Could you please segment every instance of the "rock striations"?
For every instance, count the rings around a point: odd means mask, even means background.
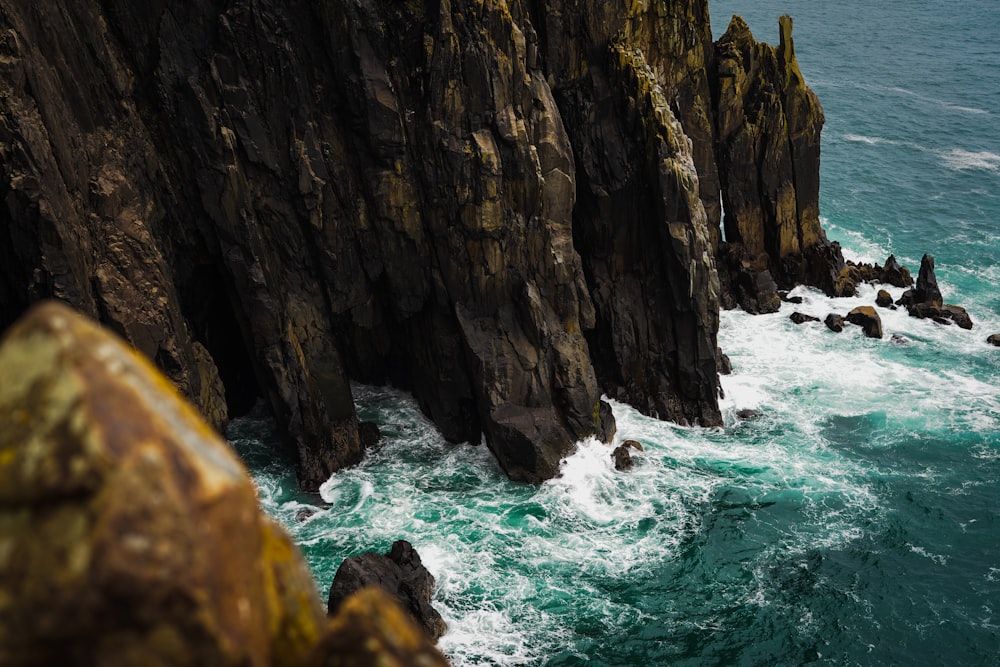
[[[0,0],[0,323],[5,328],[36,300],[53,296],[106,323],[153,360],[217,426],[263,399],[297,454],[302,486],[314,490],[331,472],[359,461],[364,454],[349,381],[406,386],[449,441],[485,441],[512,480],[546,480],[580,437],[615,432],[602,393],[627,401],[649,414],[690,424],[719,425],[716,333],[719,303],[767,311],[777,303],[776,288],[807,281],[829,291],[843,261],[818,224],[819,136],[823,113],[798,70],[787,17],[777,49],[755,41],[740,19],[713,45],[706,0],[623,3],[501,0],[385,3],[368,0],[235,0],[225,3]],[[720,231],[721,201],[725,206],[725,245]]]

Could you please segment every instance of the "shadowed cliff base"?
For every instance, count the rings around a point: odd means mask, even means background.
[[[716,360],[719,303],[766,311],[772,289],[804,281],[824,288],[843,260],[818,227],[819,108],[797,69],[789,20],[783,19],[779,48],[756,43],[740,20],[713,45],[705,0],[637,4],[488,1],[378,3],[367,0],[261,0],[178,7],[160,0],[137,5],[117,0],[35,3],[0,0],[0,180],[5,194],[0,220],[0,324],[5,325],[40,298],[55,297],[104,322],[156,363],[217,427],[262,397],[295,453],[302,487],[314,490],[336,470],[359,462],[364,454],[348,381],[391,383],[414,392],[423,410],[452,442],[486,442],[510,478],[534,483],[551,477],[578,439],[615,432],[600,398],[604,392],[661,418],[689,424],[720,425]],[[725,204],[727,245],[721,245],[719,201]]]

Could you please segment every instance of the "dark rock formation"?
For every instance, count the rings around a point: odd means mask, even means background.
[[[735,413],[736,419],[743,421],[747,421],[752,420],[757,418],[761,415],[757,410],[749,409],[740,409]]]
[[[972,329],[974,322],[963,307],[951,304],[945,304],[936,280],[933,257],[925,254],[922,259],[921,266],[916,285],[913,289],[907,290],[896,303],[907,308],[909,315],[922,319],[931,319],[939,324],[948,325],[954,323],[964,329]]]
[[[943,299],[940,291],[938,287],[934,267],[934,260],[932,256],[925,254],[922,258],[918,277],[912,295],[912,301],[914,305],[921,304],[925,304],[932,307],[940,308],[943,304]]]
[[[945,303],[942,307],[942,311],[947,318],[963,329],[970,330],[973,328],[973,322],[964,307]]]
[[[987,343],[995,346],[1000,347],[1000,332],[995,334],[991,334],[986,340]]]
[[[721,375],[730,375],[733,371],[733,367],[730,358],[719,348],[717,351],[717,372]]]
[[[446,630],[445,622],[431,604],[435,580],[423,565],[419,556],[410,543],[404,540],[394,542],[390,551],[384,555],[370,552],[345,560],[338,569],[331,586],[328,601],[328,614],[333,615],[337,614],[342,604],[354,593],[368,586],[379,587],[394,598],[401,606],[409,611],[417,622],[435,642]]]
[[[846,262],[835,280],[833,294],[835,296],[855,296],[857,285],[864,282],[873,284],[884,283],[899,287],[904,287],[914,284],[908,269],[898,264],[894,255],[890,255],[883,266],[876,264]]]
[[[413,623],[410,616],[382,589],[375,587],[362,590],[346,600],[337,615],[330,622],[326,632],[303,667],[449,667],[449,663],[435,647],[425,633]]]
[[[537,481],[550,477],[578,439],[594,434],[607,440],[615,429],[599,400],[604,391],[652,415],[689,424],[719,425],[716,342],[720,298],[759,313],[778,309],[777,287],[804,281],[830,291],[843,260],[818,223],[819,136],[823,111],[798,70],[788,18],[782,18],[779,48],[755,42],[741,19],[713,46],[706,0],[629,3],[580,2],[400,3],[247,0],[168,7],[165,2],[0,0],[0,315],[3,328],[35,300],[53,295],[108,324],[154,361],[218,426],[263,398],[296,454],[302,487],[315,490],[333,471],[360,461],[365,451],[348,380],[393,384],[412,390],[422,409],[450,441],[486,442],[512,480]],[[720,195],[727,209],[725,247],[719,239]]]
[[[818,322],[819,318],[802,313],[798,312],[794,312],[788,317],[792,322],[798,325],[808,322]]]
[[[873,307],[869,306],[859,306],[850,311],[845,319],[849,322],[862,327],[866,336],[870,338],[882,338],[883,332],[880,317]]]
[[[838,314],[832,313],[826,316],[824,322],[829,329],[835,332],[842,332],[844,328],[844,317]]]
[[[635,464],[633,459],[629,450],[634,449],[637,451],[643,451],[643,447],[638,441],[632,440],[624,440],[622,444],[615,448],[612,453],[612,458],[616,470],[621,471],[626,471],[632,469]]]
[[[820,132],[825,119],[818,100],[804,82],[794,53],[791,18],[785,16],[780,19],[780,43],[777,48],[755,41],[746,23],[736,16],[716,45],[716,68],[712,83],[715,104],[719,169],[725,215],[726,242],[737,245],[757,271],[767,269],[780,288],[802,283],[814,285],[832,295],[834,282],[844,263],[838,244],[829,242],[819,224],[819,166]]]
[[[0,341],[0,537],[0,665],[167,665],[290,667],[332,659],[330,647],[350,643],[380,647],[397,636],[419,637],[419,631],[398,620],[400,612],[384,599],[364,603],[370,623],[356,623],[353,613],[335,619],[329,629],[308,567],[285,531],[259,509],[255,487],[228,446],[137,351],[64,306],[52,303],[35,308]],[[427,641],[411,643],[398,665],[446,664]]]
[[[883,308],[888,308],[893,306],[893,300],[891,294],[885,290],[879,290],[876,296],[876,305]]]
[[[890,255],[886,261],[880,272],[879,281],[885,283],[898,287],[908,287],[914,283],[909,270],[905,267],[899,264],[894,255]]]

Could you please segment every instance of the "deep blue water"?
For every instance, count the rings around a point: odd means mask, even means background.
[[[984,341],[1000,328],[1000,21],[996,0],[975,0],[959,4],[918,1],[843,2],[714,1],[714,33],[721,35],[731,13],[742,13],[759,39],[775,42],[779,14],[792,14],[800,68],[823,102],[827,120],[823,143],[821,208],[827,231],[853,258],[881,262],[891,252],[915,271],[924,252],[933,253],[945,300],[966,306],[976,324],[971,332],[883,310],[884,340],[866,340],[856,328],[836,335],[821,325],[792,325],[789,306],[767,317],[725,312],[719,341],[737,370],[725,380],[724,429],[686,429],[645,418],[624,405],[615,405],[620,438],[637,438],[646,446],[633,473],[615,473],[605,446],[587,441],[564,465],[562,476],[537,488],[508,483],[484,447],[449,446],[438,437],[408,396],[390,389],[356,387],[361,416],[381,424],[386,444],[367,463],[331,478],[321,493],[330,507],[299,523],[294,515],[317,501],[297,492],[288,461],[275,460],[268,422],[245,418],[234,425],[231,436],[254,470],[264,506],[290,526],[325,591],[341,559],[409,538],[437,578],[436,604],[451,627],[440,643],[456,665],[1000,665],[1000,351]],[[833,300],[805,288],[799,310],[822,317],[875,299],[867,287],[856,299]],[[740,423],[734,413],[747,407],[761,417]]]

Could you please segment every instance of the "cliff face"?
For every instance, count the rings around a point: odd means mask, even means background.
[[[610,438],[614,421],[599,400],[603,391],[662,418],[708,425],[719,424],[715,363],[719,300],[730,301],[727,272],[721,293],[714,258],[734,256],[720,242],[720,187],[726,210],[726,235],[784,282],[813,279],[809,252],[827,246],[817,223],[819,107],[800,79],[786,28],[777,52],[732,29],[717,48],[712,44],[705,0],[618,3],[498,0],[382,3],[369,0],[241,0],[180,6],[162,1],[0,2],[0,318],[8,326],[31,302],[52,295],[109,324],[159,365],[218,425],[262,396],[298,452],[300,478],[307,489],[363,457],[348,379],[409,387],[445,436],[454,441],[485,439],[510,477],[533,482],[550,477],[575,441],[592,433]],[[781,103],[758,105],[761,89]]]

